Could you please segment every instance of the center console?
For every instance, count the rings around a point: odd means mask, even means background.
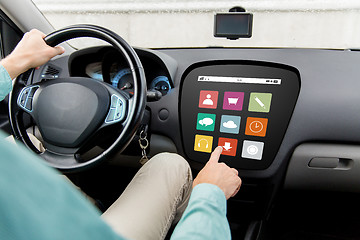
[[[221,160],[230,166],[238,169],[259,170],[269,167],[276,155],[285,133],[297,99],[300,87],[299,75],[295,69],[284,65],[261,62],[208,62],[195,65],[188,69],[182,80],[180,105],[182,141],[185,153],[189,159],[205,164],[208,160],[211,152],[218,146],[222,146],[223,150]]]

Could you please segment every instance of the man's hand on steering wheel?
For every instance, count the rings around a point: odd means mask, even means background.
[[[11,54],[1,61],[1,65],[6,69],[12,79],[16,78],[17,76],[31,68],[35,68],[40,66],[44,64],[57,55],[62,55],[66,50],[60,46],[52,47],[48,46],[44,40],[46,35],[38,30],[34,29],[29,32],[25,33],[22,39],[18,44]]]

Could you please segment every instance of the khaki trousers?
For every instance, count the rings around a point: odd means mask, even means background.
[[[177,154],[165,153],[161,153],[152,158],[139,170],[122,194],[102,216],[105,221],[119,234],[131,240],[155,240],[164,239],[172,223],[178,222],[187,205],[192,189],[192,176],[190,168],[186,160]]]

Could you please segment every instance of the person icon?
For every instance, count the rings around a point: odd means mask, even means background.
[[[214,103],[212,99],[211,101],[211,94],[207,94],[206,97],[207,98],[203,101],[203,105],[207,105],[211,106],[215,104]]]
[[[199,107],[202,108],[216,109],[217,108],[218,96],[218,91],[214,91],[202,90],[200,91],[199,102]]]

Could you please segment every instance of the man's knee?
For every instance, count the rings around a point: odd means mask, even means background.
[[[160,153],[151,158],[149,162],[145,164],[153,165],[150,167],[155,168],[159,169],[157,170],[165,171],[168,175],[172,175],[177,176],[181,175],[185,178],[192,178],[191,174],[191,170],[189,165],[187,161],[181,156],[177,154],[173,153]]]
[[[190,167],[187,161],[181,156],[177,154],[173,153],[169,153],[165,152],[166,153],[160,153],[152,157],[149,162],[153,162],[151,163],[154,164],[162,166],[171,167],[169,168],[183,169],[187,170],[191,168]]]

